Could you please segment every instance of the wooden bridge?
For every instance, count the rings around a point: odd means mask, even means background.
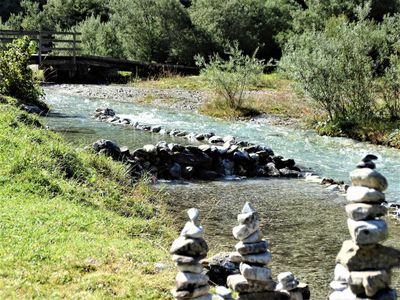
[[[5,44],[11,42],[15,39],[26,36],[37,44],[37,53],[31,57],[31,63],[39,66],[39,68],[44,70],[45,76],[47,81],[58,82],[100,82],[109,80],[118,77],[118,71],[125,71],[132,72],[134,76],[143,77],[156,76],[162,74],[183,74],[185,75],[198,74],[199,70],[194,67],[189,67],[181,65],[151,63],[119,59],[108,57],[81,55],[82,50],[79,46],[83,43],[80,39],[81,34],[76,32],[38,31],[22,31],[0,30],[0,43]]]

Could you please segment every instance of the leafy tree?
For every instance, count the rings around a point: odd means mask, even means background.
[[[150,0],[146,1],[136,0],[126,0],[118,1],[114,0],[111,5],[113,12],[111,19],[116,26],[122,45],[124,53],[127,58],[149,61],[166,62],[174,62],[188,64],[193,63],[193,56],[197,53],[201,52],[200,47],[205,36],[202,32],[195,29],[191,22],[189,14],[179,0]]]
[[[236,110],[242,107],[245,88],[250,84],[255,82],[260,74],[262,74],[264,67],[264,62],[255,58],[255,52],[252,56],[244,55],[243,53],[239,48],[237,42],[226,51],[228,58],[226,60],[217,55],[210,58],[209,62],[206,62],[205,58],[200,56],[196,56],[196,63],[199,67],[203,67],[201,73],[215,92],[225,100],[229,107]]]
[[[83,50],[82,53],[84,54],[102,56],[123,57],[123,53],[120,41],[115,33],[115,25],[111,22],[102,22],[99,16],[91,16],[73,28],[77,32],[82,33],[81,38],[82,42],[81,46]]]
[[[238,41],[240,47],[245,53],[250,55],[258,48],[258,56],[263,58],[280,57],[280,49],[275,38],[277,34],[290,28],[291,18],[290,11],[299,8],[292,1],[286,0],[229,0],[225,1],[215,0],[194,0],[190,8],[190,12],[192,20],[195,25],[209,34],[221,52],[228,43],[234,41]]]

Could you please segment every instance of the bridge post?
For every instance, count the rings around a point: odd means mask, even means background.
[[[76,66],[76,32],[74,32],[73,35],[73,59],[74,69]]]
[[[40,30],[37,35],[38,45],[38,62],[40,67],[42,60],[42,52],[43,48],[41,47],[43,47],[42,42],[42,34]]]

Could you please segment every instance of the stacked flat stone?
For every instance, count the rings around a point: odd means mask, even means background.
[[[230,288],[239,293],[239,299],[259,299],[254,297],[254,293],[258,294],[260,299],[272,299],[276,285],[276,283],[272,278],[271,273],[271,269],[267,267],[272,257],[271,253],[268,249],[268,242],[262,238],[262,234],[259,228],[260,220],[259,215],[249,202],[246,202],[241,212],[238,216],[239,225],[233,228],[233,234],[235,239],[239,240],[235,247],[237,252],[232,252],[229,259],[233,262],[240,262],[240,274],[232,275],[227,278],[227,283]],[[271,297],[268,296],[270,293]]]
[[[347,192],[347,200],[352,202],[345,207],[348,218],[347,222],[352,240],[345,241],[338,255],[335,271],[335,278],[331,285],[334,291],[328,299],[333,300],[373,299],[386,300],[397,299],[396,291],[389,288],[391,277],[391,269],[400,265],[400,251],[378,244],[388,238],[388,228],[386,222],[381,217],[387,214],[387,208],[380,204],[386,200],[384,192],[388,186],[386,178],[374,169],[376,168],[374,161],[378,158],[373,155],[367,155],[350,174],[352,185]]]
[[[299,280],[296,278],[292,272],[284,272],[279,274],[277,278],[278,280],[278,284],[276,288],[276,290],[280,291],[289,295],[290,299],[291,300],[303,300],[303,296],[302,291],[298,289],[299,284]]]
[[[195,208],[188,209],[188,214],[190,221],[186,223],[182,230],[179,238],[174,241],[171,247],[170,252],[178,270],[179,271],[176,277],[176,286],[172,293],[176,300],[186,299],[207,300],[211,300],[212,296],[209,293],[208,277],[201,273],[204,271],[200,260],[206,257],[208,250],[208,246],[206,242],[203,238],[204,230],[199,221],[199,210]]]

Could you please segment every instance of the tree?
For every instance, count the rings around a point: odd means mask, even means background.
[[[219,52],[222,53],[224,48],[229,42],[238,41],[240,49],[246,54],[251,55],[258,48],[258,57],[267,59],[273,57],[278,58],[280,55],[280,48],[275,38],[278,33],[289,29],[291,21],[291,11],[299,8],[299,6],[289,0],[229,0],[225,1],[215,0],[194,0],[189,10],[194,25],[207,33],[218,47]]]

